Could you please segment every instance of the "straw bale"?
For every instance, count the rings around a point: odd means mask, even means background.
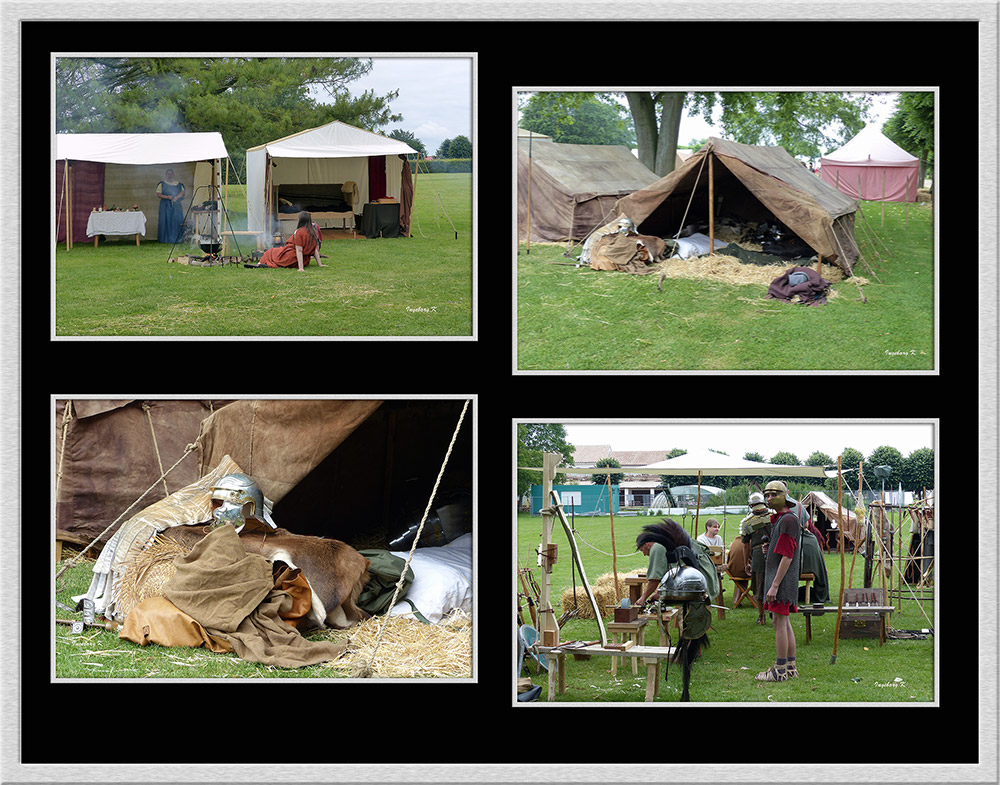
[[[685,278],[708,279],[739,285],[749,284],[766,286],[792,266],[805,266],[814,267],[814,263],[803,260],[781,264],[760,266],[745,263],[735,257],[716,254],[688,259],[669,259],[657,265],[656,271],[668,278]],[[844,280],[843,271],[838,267],[824,263],[821,269],[821,277],[832,283],[836,283]],[[856,277],[859,283],[866,284],[866,280]]]
[[[328,632],[329,640],[348,643],[348,648],[339,659],[320,665],[348,676],[363,676],[379,678],[467,678],[472,676],[472,619],[469,613],[456,609],[437,625],[428,624],[403,616],[375,616],[348,630]],[[377,649],[375,648],[383,624],[386,628]]]
[[[609,615],[611,608],[618,603],[613,574],[609,572],[598,577],[595,585],[590,588],[603,616]],[[578,610],[577,618],[584,619],[593,619],[594,615],[590,600],[583,586],[576,586],[576,602]],[[564,613],[574,608],[574,588],[569,587],[562,593],[561,606]],[[627,596],[627,591],[624,581],[628,574],[618,572],[619,588],[622,596]]]

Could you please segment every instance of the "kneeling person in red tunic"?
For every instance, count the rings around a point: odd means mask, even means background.
[[[790,622],[789,613],[797,611],[798,592],[801,552],[801,529],[797,516],[787,506],[787,486],[783,482],[775,480],[766,485],[764,491],[765,502],[776,512],[772,517],[772,532],[766,558],[764,584],[767,588],[764,609],[772,613],[776,647],[776,664],[755,677],[758,681],[782,681],[799,676],[795,665],[796,645],[793,629]]]
[[[295,232],[289,237],[284,246],[267,250],[261,258],[257,267],[292,267],[297,264],[300,273],[309,263],[309,256],[314,257],[318,266],[323,267],[328,266],[321,263],[319,251],[319,239],[310,213],[303,211],[299,216]]]

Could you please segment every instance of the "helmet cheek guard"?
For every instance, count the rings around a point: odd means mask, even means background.
[[[211,488],[211,495],[213,511],[213,528],[224,525],[233,525],[238,533],[245,525],[247,516],[260,521],[272,528],[276,526],[267,511],[263,495],[257,483],[247,475],[240,473],[234,473],[222,477],[216,485]]]

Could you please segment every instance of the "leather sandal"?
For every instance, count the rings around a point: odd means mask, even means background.
[[[755,680],[767,682],[782,682],[788,679],[788,674],[779,674],[776,667],[773,666],[767,670],[756,675]]]

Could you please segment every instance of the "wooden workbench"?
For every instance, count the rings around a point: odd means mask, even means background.
[[[676,647],[646,646],[632,646],[626,649],[607,649],[598,644],[571,648],[537,646],[539,653],[548,655],[549,668],[548,701],[554,701],[556,694],[564,694],[566,690],[565,681],[565,654],[579,654],[603,656],[641,658],[642,663],[647,666],[647,679],[645,701],[650,702],[659,694],[660,672],[660,663],[665,659],[672,657],[676,651]]]

